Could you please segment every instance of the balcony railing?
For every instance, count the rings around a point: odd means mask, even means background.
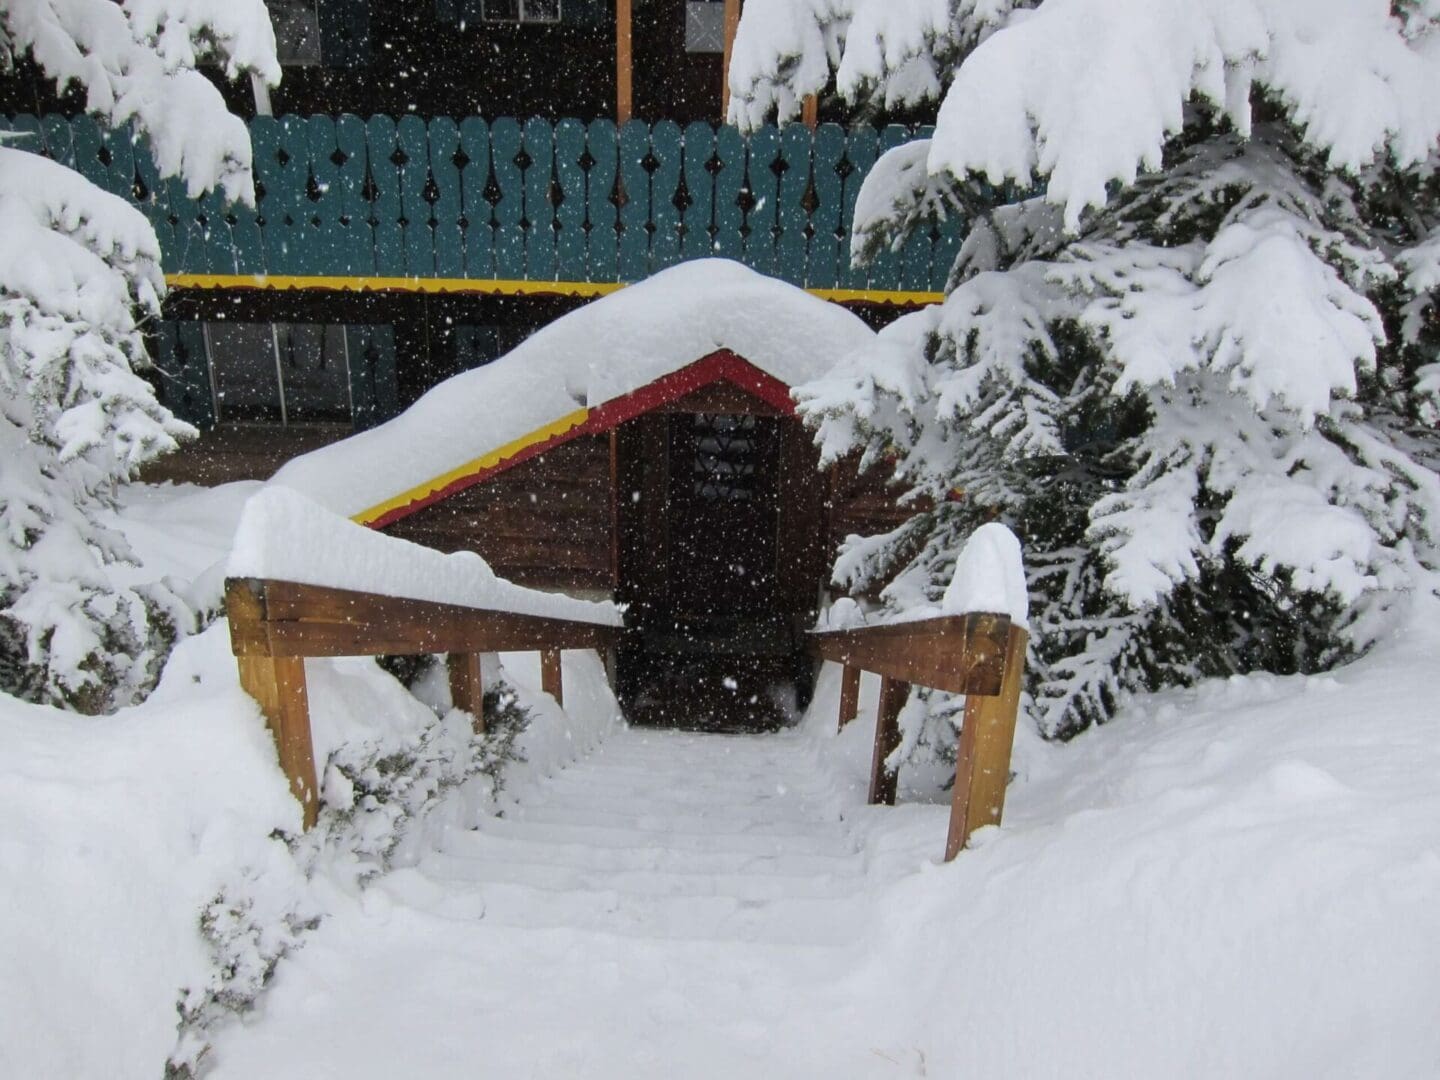
[[[940,291],[963,236],[963,222],[954,220],[859,269],[849,263],[850,224],[861,183],[880,152],[927,133],[902,127],[765,127],[747,136],[732,127],[692,124],[563,120],[402,119],[348,116],[263,117],[252,120],[257,206],[226,205],[218,194],[190,200],[181,181],[160,179],[145,144],[126,131],[107,131],[90,118],[15,116],[10,123],[34,136],[16,143],[72,166],[94,182],[142,207],[159,235],[167,273],[177,285],[265,284],[291,286],[506,290],[509,283],[554,284],[554,292],[598,293],[688,259],[721,255],[836,299],[924,301]]]

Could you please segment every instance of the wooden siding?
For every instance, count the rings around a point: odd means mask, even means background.
[[[613,583],[612,564],[613,537],[609,437],[603,435],[580,437],[385,527],[385,533],[444,551],[474,550],[487,560],[498,574],[529,585],[574,589],[610,589]]]
[[[225,286],[265,285],[253,275],[371,289],[364,279],[460,288],[467,282],[552,283],[555,287],[633,282],[686,259],[719,255],[825,295],[933,298],[941,291],[963,236],[963,223],[955,218],[941,231],[920,230],[897,252],[883,252],[865,269],[849,264],[849,227],[860,186],[879,153],[929,132],[899,127],[763,127],[750,135],[705,123],[580,121],[450,118],[326,116],[259,117],[250,123],[258,197],[256,209],[226,204],[215,192],[192,201],[179,180],[160,180],[144,140],[101,128],[93,119],[19,115],[10,124],[35,136],[15,144],[48,155],[139,206],[155,226],[169,275],[224,279]]]

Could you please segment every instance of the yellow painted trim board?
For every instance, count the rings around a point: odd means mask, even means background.
[[[585,423],[589,415],[588,408],[581,408],[483,455],[352,516],[352,520],[362,524],[368,524],[399,508],[427,498],[458,480],[492,467],[533,445],[550,439]]]
[[[225,289],[232,288],[361,291],[406,291],[428,293],[470,293],[490,295],[567,295],[590,298],[607,295],[625,287],[627,283],[609,282],[542,281],[413,277],[186,274],[168,274],[165,280],[170,287],[180,289]],[[812,288],[805,290],[819,298],[838,303],[854,302],[919,306],[940,302],[945,294],[939,292],[830,288]]]

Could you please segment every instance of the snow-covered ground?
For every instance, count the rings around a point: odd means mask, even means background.
[[[929,775],[904,777],[899,808],[863,806],[871,712],[835,736],[836,675],[825,671],[813,709],[797,731],[752,738],[645,733],[612,726],[613,704],[588,658],[567,655],[567,716],[538,694],[532,657],[506,657],[508,674],[535,715],[525,752],[497,796],[482,776],[454,786],[403,839],[388,873],[365,875],[342,849],[290,853],[270,832],[298,821],[258,713],[238,689],[223,626],[181,646],[160,691],[143,706],[93,721],[4,700],[0,734],[0,1077],[157,1077],[175,1044],[176,1000],[211,977],[198,912],[222,890],[322,919],[280,963],[254,1014],[214,1031],[213,1077],[856,1077],[992,1075],[1026,1077],[1425,1077],[1440,1074],[1440,714],[1431,685],[1440,651],[1440,604],[1418,604],[1407,631],[1330,677],[1234,679],[1133,701],[1114,722],[1059,748],[1021,732],[1004,828],[984,831],[953,864],[939,865],[947,810]],[[311,664],[317,750],[394,745],[434,715],[366,660]],[[124,513],[126,529],[155,574],[202,577],[224,551],[244,490],[143,492]]]

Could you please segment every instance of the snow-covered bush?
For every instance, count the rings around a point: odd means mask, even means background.
[[[858,105],[942,98],[934,135],[889,152],[868,176],[856,206],[854,252],[859,261],[956,215],[969,227],[943,303],[898,320],[868,350],[796,394],[829,459],[860,450],[867,465],[892,461],[916,514],[892,534],[847,543],[836,578],[860,588],[894,577],[882,597],[895,610],[939,599],[964,536],[985,520],[1004,519],[1024,538],[1035,603],[1030,674],[1036,718],[1045,733],[1065,736],[1109,715],[1124,692],[1241,670],[1311,671],[1369,646],[1421,565],[1434,565],[1439,508],[1435,291],[1440,287],[1440,220],[1435,148],[1440,126],[1440,9],[1431,2],[1355,3],[1350,0],[1061,0],[892,5],[881,0],[753,0],[742,19],[732,74],[732,119],[753,125],[829,84]]]
[[[139,467],[194,432],[157,403],[151,387],[134,372],[146,364],[143,323],[158,316],[164,287],[157,239],[143,214],[55,162],[8,146],[0,148],[0,437],[0,690],[93,713],[132,701],[152,686],[174,637],[190,619],[183,604],[163,587],[119,588],[108,582],[103,566],[129,557],[123,538],[98,520],[116,490]],[[228,197],[253,200],[248,136],[243,122],[226,111],[219,90],[193,69],[198,58],[219,58],[231,73],[253,72],[272,82],[279,80],[273,37],[262,0],[14,0],[0,7],[0,59],[27,52],[57,81],[82,85],[91,112],[147,136],[162,175],[182,175],[193,193],[219,186]]]

